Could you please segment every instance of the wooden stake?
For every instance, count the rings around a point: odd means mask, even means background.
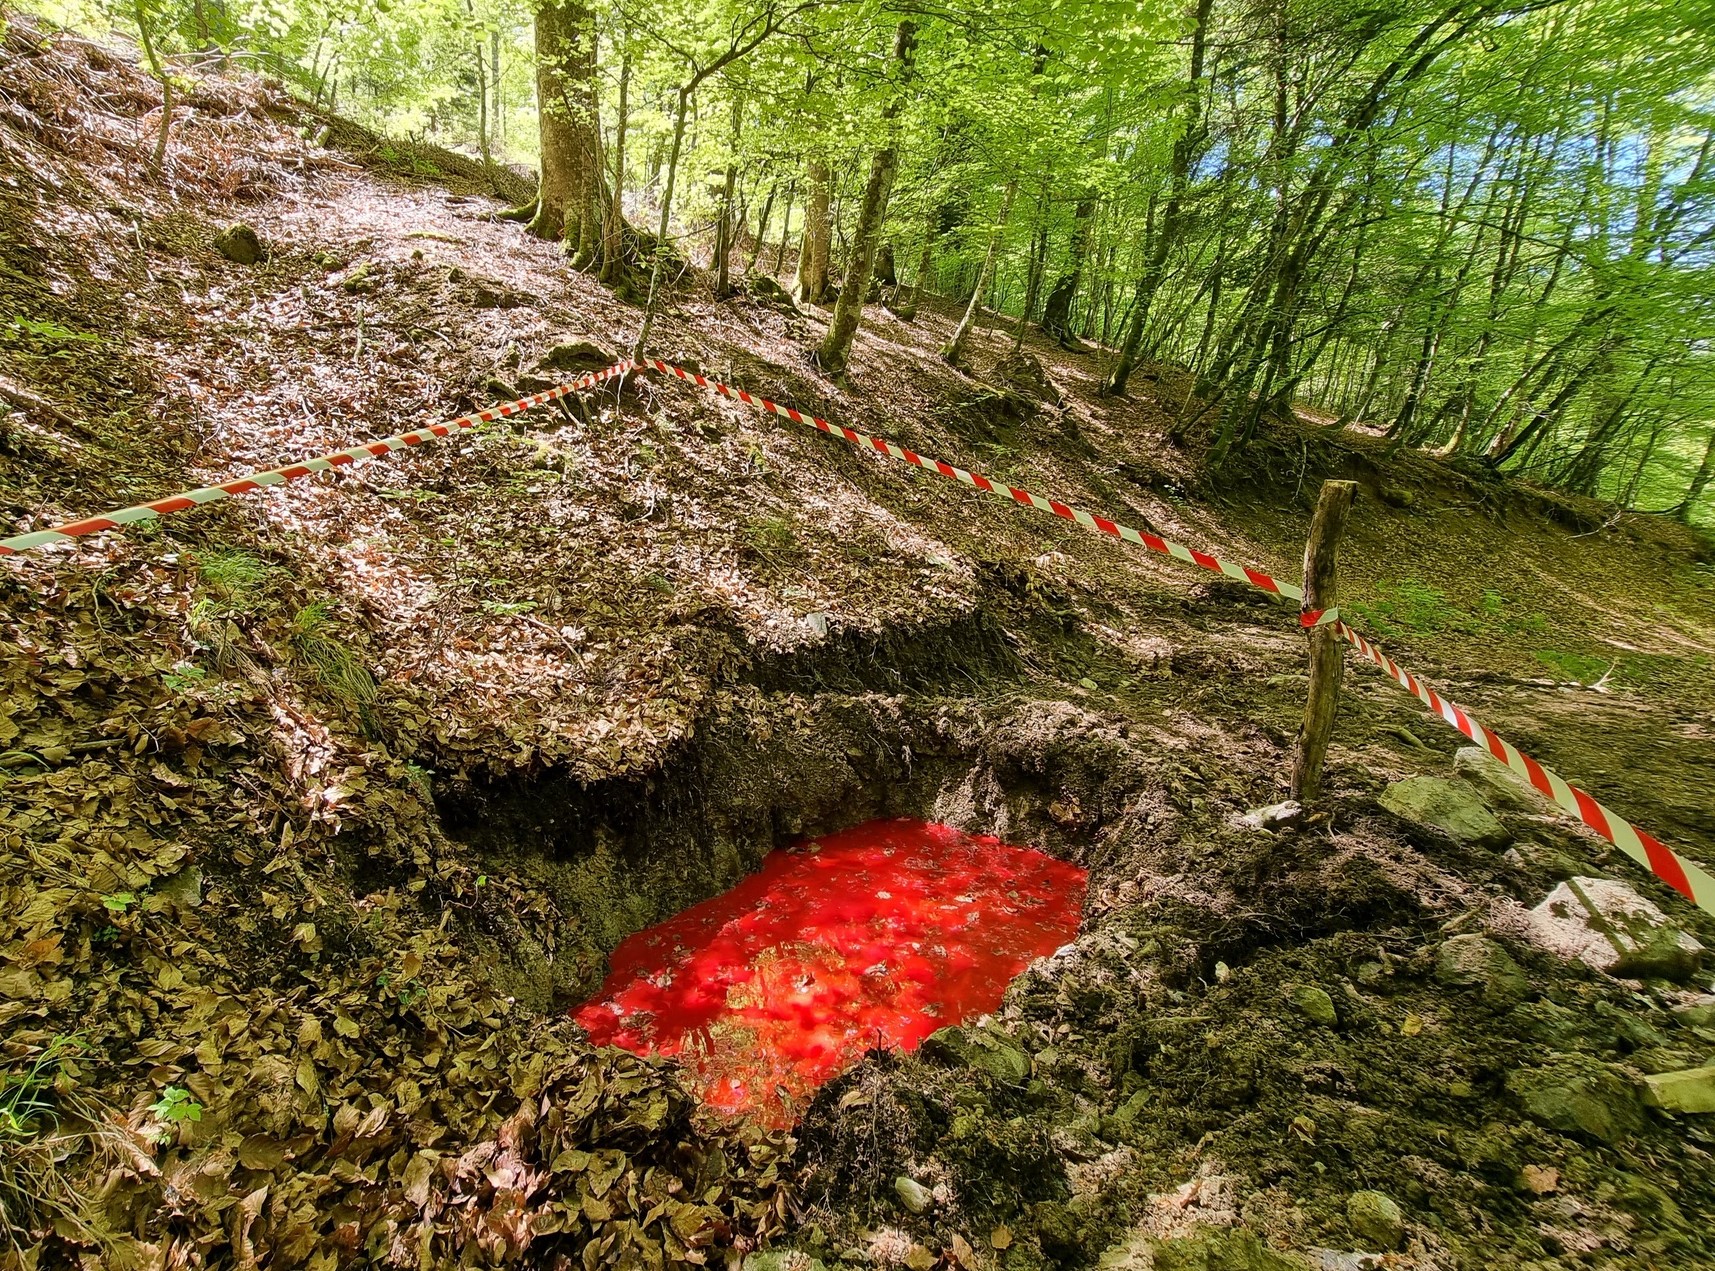
[[[1338,707],[1343,667],[1343,642],[1331,626],[1310,628],[1309,685],[1304,719],[1297,740],[1292,773],[1292,797],[1301,801],[1317,798],[1321,790],[1323,765]],[[1327,481],[1323,483],[1303,559],[1304,612],[1315,612],[1335,607],[1336,600],[1337,548],[1356,495],[1356,483],[1349,481]]]

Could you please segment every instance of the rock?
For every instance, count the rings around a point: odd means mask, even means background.
[[[1153,1271],[1301,1271],[1307,1264],[1299,1259],[1282,1254],[1267,1247],[1256,1234],[1242,1227],[1226,1229],[1206,1227],[1189,1236],[1161,1241],[1153,1249]]]
[[[372,267],[370,262],[364,260],[348,272],[340,285],[350,294],[366,294],[374,290],[376,281],[372,275]]]
[[[1379,801],[1384,808],[1414,825],[1447,835],[1462,845],[1502,849],[1511,842],[1511,836],[1469,785],[1434,777],[1420,776],[1393,783],[1382,794]]]
[[[1314,1023],[1329,1028],[1337,1026],[1339,1017],[1331,996],[1323,989],[1314,985],[1300,985],[1291,992],[1291,1000],[1294,1006]]]
[[[1415,492],[1408,488],[1392,485],[1382,485],[1378,491],[1378,495],[1382,502],[1392,507],[1403,509],[1412,507],[1416,500]]]
[[[1031,1072],[1030,1056],[1008,1038],[991,1030],[951,1026],[935,1031],[922,1043],[921,1052],[925,1057],[939,1061],[976,1068],[1007,1084],[1018,1085],[1027,1081]]]
[[[1693,1114],[1715,1113],[1715,1065],[1650,1075],[1644,1078],[1643,1100],[1647,1105],[1669,1111]]]
[[[536,370],[582,373],[605,369],[618,361],[618,355],[598,344],[585,340],[574,340],[555,345],[538,361]]]
[[[1485,749],[1475,746],[1464,746],[1455,753],[1454,766],[1456,773],[1476,788],[1481,797],[1493,809],[1535,814],[1547,814],[1555,810],[1555,806],[1538,792],[1528,781],[1497,760]]]
[[[1648,941],[1619,957],[1610,969],[1615,976],[1642,980],[1657,979],[1684,985],[1701,971],[1704,948],[1689,935],[1672,928],[1663,928],[1652,934]]]
[[[1359,1238],[1383,1251],[1397,1250],[1403,1244],[1405,1232],[1403,1215],[1398,1205],[1384,1193],[1373,1190],[1362,1190],[1352,1194],[1348,1199],[1346,1208],[1348,1223]]]
[[[1673,1012],[1675,1018],[1680,1025],[1696,1028],[1708,1028],[1715,1027],[1715,1001],[1705,999],[1676,1007]]]
[[[1304,811],[1298,801],[1289,800],[1276,804],[1250,809],[1239,818],[1239,825],[1249,829],[1270,831],[1297,826],[1303,821]]]
[[[1499,944],[1479,934],[1466,934],[1453,937],[1443,943],[1438,950],[1435,973],[1438,981],[1448,986],[1479,989],[1485,1002],[1500,1009],[1520,1003],[1529,993],[1529,983],[1521,968]]]
[[[911,1214],[923,1214],[930,1206],[933,1199],[929,1190],[909,1176],[901,1175],[895,1179],[894,1189],[901,1203]]]
[[[508,310],[526,305],[527,301],[523,294],[500,284],[493,284],[479,280],[473,281],[465,296],[473,308]]]
[[[241,222],[233,225],[214,239],[214,246],[221,255],[235,263],[248,266],[260,262],[265,254],[263,245],[256,231],[247,224]]]
[[[759,302],[784,312],[797,313],[798,309],[790,294],[777,280],[766,274],[754,274],[748,281],[748,289],[753,298]]]
[[[1621,1142],[1642,1127],[1644,1119],[1638,1090],[1611,1067],[1587,1056],[1566,1055],[1544,1066],[1515,1070],[1507,1079],[1506,1088],[1520,1100],[1529,1117],[1562,1133],[1577,1134],[1612,1145]]]
[[[1563,957],[1574,958],[1592,968],[1628,978],[1669,980],[1681,984],[1695,976],[1703,963],[1704,947],[1694,938],[1669,924],[1663,912],[1624,881],[1577,876],[1560,883],[1529,915],[1533,942]]]

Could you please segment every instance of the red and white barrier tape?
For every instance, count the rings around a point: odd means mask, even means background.
[[[1449,725],[1476,741],[1554,803],[1583,822],[1705,911],[1715,914],[1715,878],[1521,752],[1399,666],[1339,618],[1337,608],[1303,613],[1299,621],[1306,628],[1328,625]],[[844,438],[852,444],[880,452],[963,483],[1222,574],[1290,599],[1303,600],[1301,588],[1244,566],[1115,523],[1082,510],[915,453],[889,442],[810,416],[656,359],[646,359],[648,367],[698,384],[746,404]]]
[[[1097,532],[1106,534],[1243,582],[1289,600],[1302,600],[1302,590],[1294,584],[1280,581],[1265,573],[1219,558],[1205,552],[1133,528],[938,460],[928,459],[883,438],[877,438],[773,402],[658,359],[647,358],[645,366],[703,386],[732,399],[847,440],[854,445],[888,455],[972,487],[1057,516]]]
[[[276,485],[320,471],[332,471],[356,461],[415,446],[481,424],[508,417],[595,386],[636,368],[632,362],[621,362],[603,370],[534,395],[417,430],[366,443],[287,466],[253,473],[218,485],[196,489],[102,515],[0,540],[0,555],[8,555],[134,523]]]
[[[858,447],[882,453],[972,487],[1240,581],[1285,599],[1302,601],[1302,589],[1267,574],[932,458],[927,459],[890,441],[829,422],[654,358],[641,363],[626,361],[539,394],[422,429],[371,442],[317,458],[50,529],[0,539],[1,556],[153,518],[413,446],[483,423],[514,415],[637,370],[652,369],[702,386],[752,407],[840,437]],[[1715,878],[1518,750],[1394,662],[1330,610],[1301,613],[1302,627],[1333,625],[1338,634],[1452,727],[1480,744],[1558,806],[1578,818],[1705,911],[1715,913]]]

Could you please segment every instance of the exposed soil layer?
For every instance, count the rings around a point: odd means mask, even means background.
[[[1271,1267],[1391,1243],[1394,1267],[1693,1266],[1715,1261],[1706,1122],[1643,1106],[1641,1078],[1712,1056],[1707,970],[1622,981],[1539,947],[1527,914],[1569,875],[1628,882],[1706,946],[1715,926],[1561,817],[1500,805],[1494,845],[1462,843],[1381,806],[1391,781],[1451,773],[1457,738],[1378,676],[1350,671],[1324,800],[1296,815],[1248,815],[1279,800],[1302,697],[1303,638],[1265,596],[670,384],[645,381],[521,423],[4,565],[0,580],[0,1065],[46,1109],[5,1152],[6,1266],[664,1265],[788,1248],[854,1264],[1051,1266]],[[156,88],[125,55],[8,20],[0,62],[0,377],[27,405],[0,425],[0,513],[39,526],[407,427],[553,376],[556,344],[625,344],[640,315],[495,214],[500,205],[445,166],[311,144],[321,124],[257,82],[208,78],[187,89],[164,178],[146,170]],[[1291,577],[1319,479],[1351,474],[1365,486],[1342,557],[1342,606],[1398,656],[1515,742],[1705,865],[1715,860],[1715,585],[1706,544],[1680,528],[1534,492],[1293,420],[1269,423],[1244,472],[1204,473],[1201,440],[1166,437],[1185,387],[1174,367],[1145,368],[1134,400],[1099,400],[1100,359],[1026,341],[1059,405],[941,364],[952,308],[927,301],[912,324],[873,310],[840,384],[807,361],[825,314],[712,299],[693,274],[674,296],[657,351],[873,433]],[[596,987],[624,937],[733,885],[787,839],[907,815],[1034,846],[1090,871],[1076,944],[1024,974],[997,1011],[907,1057],[875,1055],[820,1093],[794,1136],[699,1112],[671,1067],[592,1047],[564,1011]],[[257,231],[265,257],[238,266],[213,245],[239,219]],[[1011,341],[979,330],[972,364],[990,369]]]

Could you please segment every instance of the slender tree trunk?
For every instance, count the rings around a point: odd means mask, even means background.
[[[1683,500],[1672,512],[1677,520],[1689,524],[1692,513],[1715,477],[1715,428],[1711,428],[1703,457]]]
[[[899,105],[897,97],[884,108],[888,140],[873,156],[854,232],[852,248],[830,326],[817,352],[817,361],[826,373],[836,376],[844,372],[872,278],[875,259],[896,164],[897,127],[895,122]],[[900,85],[909,79],[914,55],[916,26],[912,20],[899,22],[893,51]]]
[[[678,165],[683,144],[690,90],[682,87],[678,91],[674,130],[666,170],[665,184],[662,196],[657,241],[644,317],[632,354],[634,361],[643,358],[656,310],[664,264],[668,250],[670,215]]]
[[[629,32],[621,36],[623,48],[619,81],[614,143],[613,176],[610,207],[606,220],[600,281],[610,286],[619,282],[624,270],[624,207],[626,148],[628,120],[628,95],[631,67]]]
[[[831,174],[826,160],[812,159],[806,168],[809,190],[802,233],[797,273],[796,296],[801,303],[820,304],[825,300],[829,285],[830,221]]]
[[[760,214],[753,248],[747,268],[746,273],[754,271],[764,251],[765,241],[771,218],[773,205],[778,189],[778,181],[771,183]]]
[[[796,186],[796,180],[789,182],[779,244],[772,273],[777,276],[781,272],[790,229],[790,221],[793,208]]]
[[[1004,189],[998,217],[991,233],[986,253],[966,310],[948,342],[940,351],[941,358],[953,366],[960,366],[965,356],[965,347],[981,309],[983,297],[991,284],[1004,238],[1007,221],[1017,192],[1018,180],[1016,176],[1009,180]]]
[[[163,168],[172,119],[173,93],[171,79],[159,57],[143,0],[135,0],[134,13],[146,59],[151,73],[162,86],[162,115],[151,160],[151,168],[158,174]]]
[[[1018,324],[1015,331],[1012,352],[1015,357],[1021,352],[1024,335],[1036,305],[1040,289],[1041,278],[1046,266],[1047,233],[1045,217],[1049,187],[1045,176],[1039,195],[1035,219],[1035,231],[1030,260],[1027,269],[1026,288]]]
[[[1069,259],[1066,272],[1057,280],[1045,303],[1042,325],[1044,332],[1063,343],[1071,340],[1072,310],[1083,277],[1089,245],[1090,231],[1096,203],[1092,194],[1081,197],[1074,210],[1074,223],[1069,243]]]

